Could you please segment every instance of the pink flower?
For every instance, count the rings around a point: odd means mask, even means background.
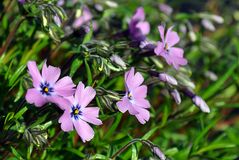
[[[40,107],[44,105],[44,104],[48,102],[52,102],[54,103],[61,99],[64,95],[64,97],[73,95],[75,86],[71,78],[67,76],[60,79],[59,79],[61,72],[60,68],[55,67],[46,65],[46,60],[45,62],[42,69],[42,74],[40,74],[35,61],[29,61],[27,65],[28,67],[28,72],[30,75],[32,79],[33,83],[33,88],[28,89],[25,97],[28,103],[33,104],[35,104],[35,106]]]
[[[145,16],[144,9],[142,7],[138,7],[140,8],[137,8],[136,12],[132,18],[131,19],[129,25],[130,36],[133,40],[140,41],[144,41],[146,39],[146,35],[150,32],[150,26],[148,22],[147,21],[143,21],[145,20]]]
[[[92,18],[93,17],[88,7],[84,6],[82,9],[82,13],[80,17],[76,17],[78,18],[74,21],[73,26],[74,28],[78,28],[82,26],[84,24],[88,23]]]
[[[98,119],[99,113],[99,108],[97,107],[86,107],[92,100],[95,96],[96,94],[95,90],[91,87],[86,87],[85,89],[84,83],[80,82],[77,87],[74,97],[72,96],[65,99],[66,100],[62,99],[62,101],[58,101],[58,106],[59,104],[60,108],[64,109],[64,113],[63,114],[60,118],[58,122],[61,123],[61,127],[63,131],[68,132],[73,130],[73,126],[75,128],[78,134],[81,138],[83,142],[84,142],[88,141],[92,139],[94,135],[94,131],[88,123],[91,123],[95,125],[102,125],[102,120]]]
[[[164,36],[165,32],[165,28],[163,26],[159,26],[158,29],[159,30],[162,41],[161,43],[160,40],[157,44],[157,46],[154,50],[155,54],[163,57],[169,65],[174,65],[172,66],[176,69],[178,69],[180,65],[185,65],[187,64],[187,60],[183,57],[184,50],[180,48],[174,47],[174,45],[178,43],[180,39],[177,33],[173,31],[172,30],[173,27],[170,27],[167,31],[166,36]]]
[[[150,117],[149,110],[148,112],[147,108],[150,108],[150,104],[148,100],[146,99],[147,93],[147,86],[142,84],[144,80],[143,76],[138,72],[137,71],[135,75],[134,68],[131,68],[131,70],[125,73],[125,81],[126,93],[124,97],[123,97],[121,101],[117,102],[117,105],[119,109],[122,113],[124,113],[128,110],[131,115],[135,115],[139,122],[142,124],[146,123],[146,121],[148,121]]]

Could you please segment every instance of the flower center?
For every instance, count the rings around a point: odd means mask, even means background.
[[[75,119],[76,120],[78,120],[80,116],[81,114],[82,116],[82,111],[80,109],[82,108],[77,104],[76,106],[72,106],[71,109],[72,110],[71,113],[71,117]]]
[[[132,95],[129,91],[127,94],[128,99],[132,100]]]
[[[53,89],[48,82],[43,82],[45,83],[41,83],[40,86],[41,90],[39,91],[43,94],[41,95],[45,95],[50,96],[51,94],[54,90]]]
[[[164,49],[168,52],[169,51],[169,47],[167,43],[165,43]]]
[[[74,109],[73,113],[74,115],[78,115],[79,111],[78,109]]]
[[[44,87],[43,91],[44,89],[44,92],[48,93],[47,92],[49,91],[48,87]]]

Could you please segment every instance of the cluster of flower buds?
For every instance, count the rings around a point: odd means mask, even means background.
[[[195,94],[190,90],[187,88],[179,86],[179,85],[176,79],[170,75],[166,73],[161,73],[156,71],[150,70],[149,73],[151,76],[156,77],[162,82],[163,82],[170,86],[170,93],[172,97],[178,105],[179,104],[181,103],[181,98],[180,94],[178,90],[182,91],[187,97],[191,98],[193,102],[202,112],[209,113],[210,111],[210,109],[204,100],[199,96]]]

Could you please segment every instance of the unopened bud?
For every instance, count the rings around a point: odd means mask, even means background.
[[[159,80],[172,85],[177,85],[178,84],[176,79],[173,77],[165,73],[160,73],[159,76]]]
[[[111,61],[112,61],[117,64],[123,68],[126,68],[126,64],[125,63],[122,59],[122,58],[117,55],[113,54],[115,55],[113,55],[110,57]]]
[[[196,95],[192,98],[193,103],[203,112],[208,113],[210,113],[210,109],[204,100],[200,97]]]
[[[177,89],[173,89],[170,93],[171,95],[174,99],[177,104],[180,104],[181,102],[181,97]]]
[[[211,21],[207,19],[203,19],[202,21],[202,25],[208,30],[211,31],[215,31],[215,27]]]
[[[57,16],[54,16],[54,20],[55,24],[59,27],[61,26],[61,21],[59,17],[60,16],[55,15]]]
[[[154,49],[156,47],[153,41],[145,40],[140,42],[140,46],[138,46],[142,49]]]
[[[159,160],[166,160],[166,157],[160,149],[156,146],[155,145],[152,149],[152,152],[159,158],[161,159]]]
[[[169,5],[161,3],[159,6],[159,9],[164,13],[167,15],[171,15],[171,14],[173,11],[172,7],[169,6]]]
[[[223,17],[222,17],[218,15],[211,15],[211,19],[215,22],[219,24],[222,24],[224,21]]]

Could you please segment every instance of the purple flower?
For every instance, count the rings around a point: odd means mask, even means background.
[[[91,87],[86,87],[85,89],[84,83],[80,82],[77,87],[74,97],[72,96],[57,102],[60,108],[64,109],[64,113],[63,114],[60,118],[58,122],[61,123],[61,129],[66,132],[73,131],[73,126],[84,143],[85,142],[91,140],[94,136],[94,131],[88,123],[90,123],[96,125],[102,125],[102,120],[98,119],[99,115],[99,108],[97,107],[86,107],[92,100],[95,96],[96,94],[95,90]]]
[[[75,86],[71,78],[67,76],[60,79],[59,79],[61,72],[60,68],[55,67],[46,65],[46,60],[45,62],[42,69],[42,74],[40,74],[35,61],[29,61],[27,65],[28,67],[28,72],[30,75],[32,79],[33,84],[33,88],[28,89],[25,97],[28,103],[33,104],[35,104],[35,106],[40,107],[44,105],[45,103],[50,102],[56,103],[58,100],[62,99],[62,96],[69,96],[73,95]]]
[[[173,10],[169,5],[162,3],[159,5],[159,9],[164,13],[167,15],[171,15],[173,11]]]
[[[24,4],[26,1],[27,0],[18,0],[19,3]]]
[[[166,33],[166,37],[164,34],[165,34],[165,29],[163,26],[159,26],[158,29],[159,30],[162,42],[160,40],[157,44],[157,46],[154,50],[155,54],[163,57],[169,65],[174,65],[172,66],[176,69],[178,69],[180,65],[185,65],[187,64],[187,60],[183,57],[184,50],[180,48],[174,47],[174,45],[178,43],[180,39],[178,35],[175,31],[172,31],[173,26],[169,28]]]
[[[80,17],[77,17],[75,21],[73,22],[73,26],[74,28],[78,28],[87,23],[91,20],[93,16],[92,15],[88,7],[84,6],[82,9],[82,13]]]
[[[136,12],[132,18],[131,19],[129,23],[129,28],[130,36],[133,40],[138,41],[144,41],[146,39],[146,35],[150,32],[150,26],[148,22],[147,21],[143,21],[145,20],[145,16],[144,9],[142,7],[138,7],[140,8],[137,8]]]
[[[118,107],[121,112],[124,113],[128,110],[131,115],[135,115],[139,122],[142,124],[146,123],[146,121],[148,121],[150,117],[149,110],[148,112],[147,108],[150,108],[150,104],[148,100],[146,99],[147,93],[147,86],[142,84],[144,80],[143,76],[138,72],[135,73],[135,72],[134,68],[131,68],[131,70],[125,73],[125,83],[126,91],[125,95],[117,104]]]

